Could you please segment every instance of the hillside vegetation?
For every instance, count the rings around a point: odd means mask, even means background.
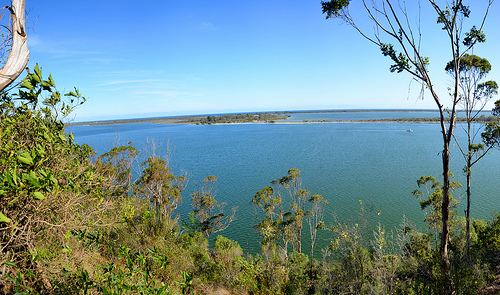
[[[51,77],[45,79],[38,67],[23,81],[16,93],[2,94],[0,102],[0,273],[0,292],[4,294],[441,294],[442,277],[437,240],[439,236],[442,191],[441,184],[429,175],[418,180],[419,190],[415,191],[429,227],[429,232],[419,232],[404,220],[400,228],[390,231],[378,226],[375,232],[368,230],[375,219],[367,213],[360,201],[358,221],[352,224],[327,224],[323,223],[324,208],[329,205],[322,197],[302,189],[299,170],[293,169],[256,193],[252,200],[261,221],[255,225],[255,238],[261,241],[261,254],[245,255],[239,244],[224,237],[224,231],[238,214],[237,210],[230,211],[214,198],[217,177],[208,175],[200,188],[190,196],[185,196],[186,178],[171,171],[166,160],[159,157],[149,157],[141,164],[142,172],[137,179],[132,179],[131,168],[139,152],[131,146],[117,147],[98,157],[89,146],[76,144],[72,135],[64,132],[63,118],[85,99],[76,90],[63,95],[57,91]],[[496,286],[493,282],[500,265],[500,219],[498,215],[489,222],[474,220],[469,253],[465,250],[465,219],[456,212],[452,216],[450,257],[452,280],[458,294],[494,293]],[[186,220],[181,220],[176,210],[179,203],[191,201],[193,211]],[[314,249],[318,231],[330,237],[330,246],[324,249]]]

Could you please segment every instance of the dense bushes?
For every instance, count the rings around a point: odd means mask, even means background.
[[[216,180],[214,176],[207,177],[202,187],[192,194],[193,212],[188,220],[181,221],[175,210],[183,198],[182,193],[186,184],[185,177],[173,175],[166,160],[151,155],[142,165],[143,171],[134,182],[130,169],[139,152],[131,146],[117,147],[96,158],[89,146],[76,144],[71,134],[66,134],[61,119],[69,114],[72,108],[84,100],[76,90],[64,97],[57,91],[51,78],[44,80],[38,67],[22,83],[17,94],[2,94],[0,104],[1,129],[0,142],[0,292],[9,294],[293,294],[441,294],[442,273],[435,241],[438,228],[430,221],[432,233],[421,233],[406,223],[394,232],[387,231],[379,225],[374,233],[367,229],[376,222],[367,215],[361,203],[359,220],[349,224],[325,225],[321,218],[326,201],[302,189],[298,169],[291,169],[288,174],[257,193],[252,202],[262,210],[255,238],[262,237],[262,254],[244,255],[239,244],[219,234],[210,246],[207,238],[227,227],[235,215],[226,215],[212,193]],[[484,289],[500,266],[500,215],[490,222],[474,221],[469,255],[464,249],[464,218],[454,216],[451,241],[452,279],[458,294],[474,294]],[[316,230],[328,235],[331,245],[322,251],[322,259],[314,259],[314,243],[309,256],[301,252],[308,231],[312,231],[311,241],[316,238]],[[439,208],[430,201],[439,197],[439,184],[433,184],[433,189],[421,208],[429,210],[426,220],[438,220]],[[304,220],[310,225],[303,227]]]
[[[4,287],[3,291],[7,293],[14,292],[13,285],[37,288],[51,289],[51,280],[56,278],[62,269],[79,262],[69,259],[71,249],[69,245],[73,240],[70,231],[86,227],[90,222],[97,223],[101,220],[103,200],[97,187],[101,181],[94,167],[87,163],[92,150],[86,145],[81,146],[74,144],[72,136],[64,133],[64,124],[59,120],[68,114],[72,106],[83,99],[77,91],[68,93],[70,104],[64,103],[51,78],[43,81],[40,69],[36,67],[34,73],[28,75],[15,95],[2,94],[0,104],[1,129],[0,142],[0,206],[1,210],[0,231],[1,261],[3,265],[1,283]]]

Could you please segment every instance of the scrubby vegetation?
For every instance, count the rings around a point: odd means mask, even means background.
[[[443,277],[437,242],[439,235],[441,184],[431,177],[418,179],[419,190],[414,192],[420,201],[430,232],[419,232],[407,221],[402,221],[401,227],[390,231],[379,225],[374,232],[369,229],[378,219],[366,213],[361,201],[358,220],[352,223],[325,224],[322,219],[327,202],[319,195],[312,194],[301,187],[300,171],[294,169],[256,193],[252,200],[262,221],[255,225],[255,239],[261,239],[262,252],[245,256],[240,244],[224,237],[224,231],[238,212],[227,213],[212,193],[218,179],[209,175],[198,190],[189,197],[194,209],[187,220],[181,220],[176,210],[178,204],[189,199],[182,194],[187,183],[185,177],[173,174],[164,158],[151,156],[141,164],[142,174],[134,180],[130,170],[139,152],[131,146],[117,147],[97,158],[89,146],[76,144],[71,134],[66,134],[61,120],[84,99],[76,89],[63,96],[57,91],[51,77],[45,80],[38,66],[23,82],[15,94],[2,93],[0,104],[1,131],[0,144],[0,292],[6,294],[374,294],[441,294]],[[500,214],[489,222],[473,220],[469,254],[465,250],[465,219],[456,213],[452,214],[450,255],[452,281],[458,294],[473,294],[495,290],[494,279],[500,268]],[[325,249],[314,249],[317,232],[330,237],[330,246]]]
[[[248,113],[246,114],[236,114],[216,115],[212,115],[199,117],[195,117],[191,119],[187,120],[187,122],[201,124],[210,124],[239,123],[264,122],[273,122],[276,120],[284,120],[291,116],[278,113]]]

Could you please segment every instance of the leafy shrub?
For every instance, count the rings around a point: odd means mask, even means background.
[[[58,92],[51,76],[44,80],[38,64],[32,73],[23,80],[16,94],[2,93],[0,97],[0,129],[4,131],[0,136],[0,231],[1,262],[6,266],[5,276],[8,280],[0,279],[6,294],[22,285],[28,290],[39,288],[51,289],[50,279],[60,274],[61,267],[70,268],[78,262],[68,260],[68,254],[76,249],[70,231],[75,228],[84,228],[92,224],[102,222],[103,200],[100,189],[103,178],[93,166],[88,164],[88,160],[93,151],[89,146],[75,144],[72,134],[64,134],[65,126],[61,120],[67,116],[74,107],[85,100],[77,90],[65,94],[66,99]]]

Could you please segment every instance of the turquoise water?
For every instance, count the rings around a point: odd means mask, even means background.
[[[77,142],[90,144],[99,155],[117,144],[126,144],[131,140],[136,148],[144,150],[148,139],[163,145],[159,153],[166,154],[167,141],[171,144],[170,165],[175,173],[187,172],[190,180],[179,212],[183,217],[191,210],[189,193],[208,175],[218,176],[218,187],[217,200],[228,203],[227,208],[238,206],[237,220],[222,234],[238,241],[243,247],[255,253],[259,246],[259,238],[251,227],[257,223],[250,202],[256,192],[269,184],[274,179],[284,176],[291,167],[300,169],[305,189],[314,194],[322,194],[329,202],[325,219],[328,225],[333,225],[334,215],[338,221],[345,222],[355,220],[359,209],[359,200],[363,201],[367,212],[373,212],[373,225],[380,221],[387,230],[395,229],[402,221],[405,216],[423,229],[423,216],[418,202],[410,193],[417,188],[416,181],[421,175],[433,175],[440,179],[441,155],[441,134],[438,124],[397,123],[364,123],[252,124],[208,125],[168,125],[141,123],[109,126],[74,126],[67,130],[74,133]],[[471,217],[488,219],[500,205],[500,189],[497,185],[500,172],[500,151],[493,151],[474,167],[472,192],[473,196]],[[453,160],[450,167],[458,180],[465,185],[465,178],[462,172],[463,160],[455,143],[452,150]],[[453,195],[463,202],[458,209],[459,214],[463,215],[466,191],[462,190]],[[320,248],[328,243],[328,233],[324,232],[319,238]],[[456,134],[459,140],[464,139],[463,134]],[[415,132],[406,132],[409,128]],[[376,214],[381,209],[380,217]]]

